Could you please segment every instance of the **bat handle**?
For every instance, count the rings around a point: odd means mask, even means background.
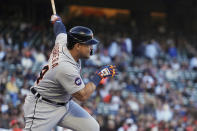
[[[54,0],[51,0],[52,8],[54,16],[55,14],[56,16],[56,10]]]

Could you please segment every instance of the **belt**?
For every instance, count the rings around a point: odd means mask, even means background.
[[[63,106],[67,104],[68,102],[65,103],[61,103],[50,100],[43,97],[33,88],[35,87],[31,87],[30,90],[32,93],[33,94],[38,98],[40,98],[40,99],[52,104],[57,105]]]

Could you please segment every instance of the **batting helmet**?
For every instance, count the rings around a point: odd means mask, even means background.
[[[97,44],[100,42],[93,37],[93,33],[92,30],[86,27],[80,26],[76,26],[72,28],[71,28],[67,34],[68,34],[68,44],[73,44],[78,43],[88,45],[92,45]]]

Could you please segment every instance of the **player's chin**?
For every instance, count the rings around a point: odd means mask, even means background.
[[[90,57],[90,55],[89,55],[84,58],[85,59],[89,59]]]
[[[89,59],[90,57],[90,55],[88,54],[86,55],[84,55],[80,58],[85,59]]]

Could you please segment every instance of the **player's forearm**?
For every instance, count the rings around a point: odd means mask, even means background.
[[[73,98],[74,96],[77,100],[81,101],[84,101],[88,99],[95,90],[96,88],[95,84],[91,82],[89,82],[89,83],[85,85],[85,87],[81,90],[74,94],[73,93]]]
[[[84,97],[86,97],[83,99],[87,100],[92,94],[95,90],[96,88],[95,84],[91,82],[90,82],[87,84],[86,85],[84,89],[84,93],[85,93]]]
[[[66,29],[64,25],[61,20],[56,20],[58,21],[55,21],[53,28],[54,28],[54,32],[55,36],[56,36],[61,33],[66,33]]]

